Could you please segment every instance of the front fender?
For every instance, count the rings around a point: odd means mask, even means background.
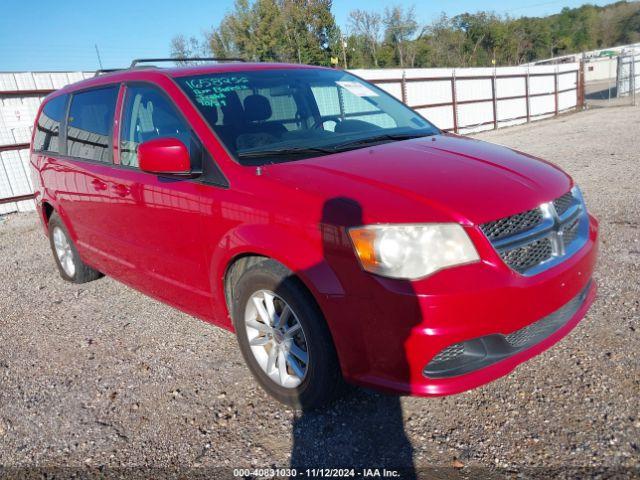
[[[345,292],[336,274],[324,257],[320,232],[305,231],[291,225],[255,224],[239,226],[228,232],[222,237],[213,251],[210,266],[215,313],[218,319],[226,318],[227,327],[232,329],[224,293],[224,279],[228,268],[236,258],[247,255],[255,255],[264,256],[278,261],[298,276],[315,298],[322,309],[322,298],[328,296],[342,296]]]

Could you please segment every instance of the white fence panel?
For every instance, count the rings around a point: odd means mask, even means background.
[[[30,194],[33,190],[33,187],[28,168],[28,149],[0,152],[0,162],[2,167],[0,169],[0,198],[4,198]],[[0,204],[0,214],[18,211],[24,211],[33,210],[35,207],[33,199],[5,204]]]
[[[402,87],[401,83],[386,83],[379,85],[380,88],[393,96],[399,100],[402,100]]]
[[[517,98],[513,99],[497,100],[497,114],[499,122],[521,119],[526,122],[526,111],[527,107],[525,98]]]
[[[517,96],[524,96],[526,93],[526,76],[521,77],[512,77],[502,78],[498,77],[496,80],[496,89],[498,98]]]
[[[32,129],[38,109],[46,94],[53,90],[94,75],[94,72],[0,72],[0,200],[32,193],[33,187],[29,169],[28,149],[20,148],[30,142]],[[22,201],[0,204],[0,214],[18,211],[33,210],[35,206],[33,200]]]
[[[529,95],[535,95],[555,92],[555,85],[554,74],[539,76],[530,76],[530,84]]]
[[[435,80],[433,81],[424,81],[407,83],[407,103],[411,105],[422,105],[452,102],[452,88],[450,80]]]
[[[458,122],[460,131],[464,133],[475,131],[480,131],[494,128],[493,127],[493,101],[481,102],[458,105]]]
[[[359,70],[355,73],[377,84],[419,111],[441,128],[465,132],[477,131],[489,128],[497,128],[547,117],[577,107],[579,94],[578,90],[579,64],[487,68],[379,70],[369,71]],[[495,115],[494,119],[494,98],[495,102]]]
[[[576,72],[569,72],[565,73],[558,73],[558,90],[576,89],[578,81],[577,74]]]
[[[482,79],[463,79],[465,80],[456,79],[456,87],[457,101],[484,100],[492,98],[492,79],[480,78]]]
[[[418,108],[417,111],[439,128],[446,130],[453,130],[454,126],[453,111],[450,106],[441,106],[439,107]]]
[[[376,83],[378,87],[402,101],[402,81],[403,71],[400,69],[371,69],[363,70],[351,70],[354,74],[359,76],[364,79]]]
[[[574,108],[577,102],[577,93],[575,89],[570,91],[562,92],[558,94],[558,108],[559,112],[561,112]]]
[[[555,94],[552,93],[548,95],[533,97],[530,98],[530,114],[532,117],[539,116],[546,114],[554,115],[555,109]]]

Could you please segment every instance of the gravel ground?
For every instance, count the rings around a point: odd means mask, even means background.
[[[589,111],[539,123],[481,134],[479,138],[505,144],[556,162],[574,176],[583,189],[588,205],[601,222],[601,256],[597,274],[599,297],[584,321],[560,344],[523,365],[507,377],[470,392],[443,398],[400,398],[355,388],[328,410],[302,414],[283,408],[257,388],[243,363],[233,335],[162,305],[108,278],[78,286],[60,280],[34,213],[13,215],[0,220],[0,412],[0,477],[27,472],[12,467],[81,467],[99,473],[106,467],[165,468],[224,467],[228,470],[190,470],[212,478],[232,475],[228,467],[340,466],[344,465],[414,467],[426,478],[438,473],[427,468],[443,467],[440,477],[517,472],[546,476],[549,468],[572,475],[638,476],[640,433],[639,397],[640,241],[640,162],[639,153],[640,108],[624,107]]]

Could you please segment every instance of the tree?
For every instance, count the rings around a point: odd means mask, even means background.
[[[418,24],[415,20],[415,8],[412,6],[405,10],[403,6],[397,5],[390,8],[386,6],[385,10],[383,22],[385,26],[385,39],[395,50],[397,55],[398,63],[401,68],[408,66],[407,63],[411,40],[412,40],[418,28]]]
[[[382,19],[380,14],[357,9],[350,12],[349,17],[349,24],[354,35],[362,38],[363,42],[362,49],[366,51],[373,61],[373,65],[377,68],[379,66],[377,53],[379,44],[382,24]]]
[[[604,7],[585,5],[578,8],[565,8],[560,13],[545,17],[524,17],[515,19],[488,12],[465,13],[451,17],[443,15],[427,25],[419,25],[415,19],[415,9],[398,6],[387,7],[382,13],[359,10],[350,11],[348,22],[350,33],[346,39],[345,55],[350,65],[360,67],[444,67],[489,66],[495,61],[496,65],[513,65],[563,54],[630,43],[640,40],[640,2],[621,1]],[[328,65],[332,56],[343,55],[342,36],[333,16],[331,0],[235,0],[234,7],[208,35],[205,42],[179,35],[171,40],[171,54],[175,57],[193,56],[211,51],[218,57],[241,56],[258,61],[282,61]]]
[[[242,56],[255,61],[285,61],[328,65],[330,61],[330,50],[336,48],[340,35],[332,13],[330,0],[256,0],[252,3],[247,0],[236,0],[233,11],[225,16],[218,27],[209,36],[210,49],[218,56]]]
[[[171,39],[170,53],[172,58],[184,58],[201,56],[205,56],[208,54],[206,46],[202,44],[199,40],[194,37],[186,38],[182,35],[177,35]],[[176,64],[181,65],[185,65],[193,63],[189,61],[176,61]]]
[[[325,65],[329,65],[332,52],[337,53],[340,47],[341,35],[331,11],[332,0],[280,0],[280,6],[284,19],[284,30],[290,59],[299,63],[307,63]]]
[[[466,59],[464,53],[464,47],[466,39],[465,33],[455,27],[452,20],[444,13],[426,28],[426,34],[424,38],[430,57],[429,59],[425,61],[424,66],[433,67],[461,67],[466,66]]]

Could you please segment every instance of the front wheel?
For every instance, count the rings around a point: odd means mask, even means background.
[[[50,218],[48,223],[49,237],[51,249],[59,271],[60,275],[64,280],[78,284],[88,282],[102,277],[101,273],[87,265],[82,261],[74,244],[67,230],[59,216],[54,212]]]
[[[235,329],[242,353],[253,375],[267,392],[279,401],[295,408],[312,409],[328,404],[339,390],[342,380],[335,350],[330,333],[323,317],[313,298],[300,281],[282,265],[272,260],[266,260],[253,266],[243,273],[234,289],[236,293],[232,310]]]

